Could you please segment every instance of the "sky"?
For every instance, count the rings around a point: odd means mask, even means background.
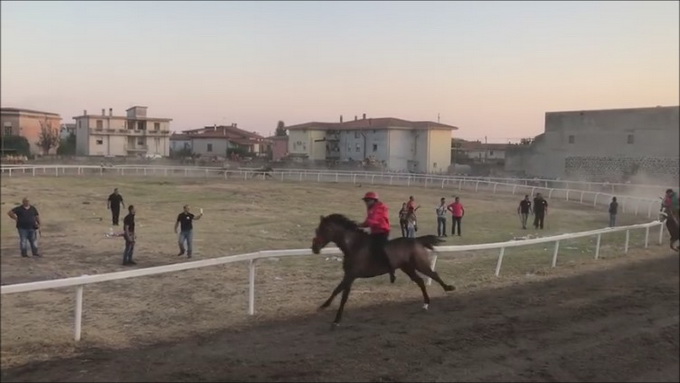
[[[680,90],[680,10],[678,1],[533,2],[386,2],[265,2],[209,2],[1,1],[1,106],[34,109],[61,114],[64,124],[83,112],[96,113],[112,108],[119,115],[133,105],[147,106],[149,116],[172,118],[171,129],[177,131],[210,125],[237,123],[239,127],[269,136],[281,119],[287,126],[313,121],[332,122],[360,117],[393,117],[416,121],[435,121],[459,127],[454,136],[467,139],[501,143],[543,133],[545,112],[678,105]]]

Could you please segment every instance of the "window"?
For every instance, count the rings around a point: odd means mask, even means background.
[[[103,139],[97,139],[96,141],[96,145],[103,145]]]
[[[360,152],[360,146],[357,142],[356,147],[356,152]]]
[[[213,145],[211,144],[207,144],[207,152],[212,152],[213,148]]]
[[[490,156],[493,156],[494,155],[494,151],[492,149],[489,153]]]
[[[568,138],[568,143],[570,144],[574,144],[575,140],[575,139],[574,135],[569,135]]]
[[[154,138],[155,147],[157,148],[160,147],[160,138],[156,137],[157,138]]]
[[[377,152],[378,148],[377,144],[373,144],[373,152]]]
[[[183,144],[184,148],[185,149],[189,149],[189,144],[190,143],[186,142]]]
[[[160,130],[160,124],[159,122],[155,122],[154,124],[154,128],[156,131]]]
[[[144,146],[145,144],[145,142],[143,138],[139,138],[137,141],[137,145],[140,146]]]
[[[630,134],[627,137],[627,144],[634,144],[634,135]]]
[[[101,120],[96,120],[96,129],[100,129],[99,130],[103,129],[103,121]]]
[[[12,129],[11,125],[9,126],[4,126],[4,135],[7,136],[11,136],[12,134]]]

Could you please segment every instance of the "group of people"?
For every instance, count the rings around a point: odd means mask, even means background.
[[[527,230],[528,217],[533,213],[534,217],[533,225],[535,229],[544,229],[545,219],[548,212],[548,202],[543,197],[541,193],[537,193],[532,203],[529,195],[525,195],[524,199],[520,201],[517,212],[520,218],[520,222],[522,226],[522,229]]]
[[[34,257],[41,257],[37,240],[42,223],[37,208],[30,203],[29,198],[22,198],[22,204],[10,210],[7,215],[15,221],[19,236],[20,253],[22,257],[28,257],[29,248]],[[179,256],[186,254],[188,258],[192,258],[193,226],[193,220],[199,220],[203,215],[202,209],[198,215],[191,214],[189,205],[184,205],[183,210],[177,217],[174,228],[175,232],[178,236]],[[128,213],[123,220],[123,232],[115,236],[122,236],[126,242],[123,254],[123,265],[128,266],[135,265],[133,258],[134,249],[137,237],[135,230],[135,217],[136,211],[134,205],[127,206]],[[112,226],[119,226],[120,210],[125,208],[124,200],[116,187],[107,199],[107,209],[111,211]]]
[[[452,216],[452,230],[451,234],[455,235],[457,229],[458,236],[461,236],[461,225],[464,214],[464,208],[459,197],[455,197],[454,202],[447,205],[445,197],[440,199],[440,205],[435,208],[437,219],[437,229],[439,238],[448,236],[446,229],[447,216],[450,212]],[[410,196],[408,202],[403,203],[399,215],[400,225],[402,237],[415,238],[417,230],[417,221],[416,212],[420,207],[420,205],[416,205],[414,197]]]

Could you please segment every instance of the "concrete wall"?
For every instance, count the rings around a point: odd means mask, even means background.
[[[414,132],[410,130],[389,130],[389,150],[388,169],[392,171],[408,171],[409,160],[412,160],[414,151],[414,141],[415,139]]]
[[[373,130],[363,129],[361,130],[344,130],[340,131],[340,160],[347,160],[351,159],[356,161],[360,161],[370,156],[379,161],[383,161],[388,162],[390,150],[389,145],[390,142],[387,130]]]
[[[169,140],[170,144],[169,145],[171,150],[176,151],[182,150],[186,148],[192,149],[192,142],[189,138],[185,140]]]
[[[321,140],[325,138],[325,130],[309,130],[293,130],[289,132],[288,151],[291,154],[295,154],[300,155],[304,154],[308,155],[308,159],[314,161],[326,161],[326,142],[324,141],[314,142],[317,140]]]
[[[227,151],[229,147],[228,140],[225,138],[192,138],[192,144],[193,152],[202,156],[215,156],[226,157]],[[211,151],[208,151],[208,145],[212,145]]]
[[[620,174],[609,174],[613,176],[622,176],[626,161],[621,161],[622,158],[630,158],[629,164],[639,162],[641,158],[657,158],[669,163],[677,162],[679,157],[678,142],[680,138],[680,129],[678,114],[680,107],[668,107],[562,112],[546,113],[544,135],[527,149],[509,152],[506,157],[506,170],[516,171],[520,164],[524,166],[528,176],[563,178],[578,172],[580,178],[588,175],[574,167],[589,167],[588,160],[597,161],[599,165],[608,162],[621,164],[617,170],[613,167],[608,171]]]
[[[273,139],[272,142],[272,159],[275,161],[279,160],[284,157],[288,154],[288,139]]]
[[[427,168],[427,173],[444,173],[448,171],[449,166],[451,163],[451,132],[443,130],[429,130],[429,146]]]

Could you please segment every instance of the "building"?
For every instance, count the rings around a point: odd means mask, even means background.
[[[458,127],[427,121],[413,122],[395,118],[366,118],[365,113],[362,118],[351,121],[343,122],[341,117],[338,123],[311,122],[287,127],[289,134],[288,147],[289,157],[318,162],[341,161],[363,161],[381,164],[383,169],[393,171],[404,171],[422,173],[445,173],[451,162],[451,141],[452,131]]]
[[[509,144],[487,143],[483,143],[480,141],[462,141],[457,149],[458,154],[465,158],[470,162],[475,163],[493,163],[500,164],[504,163],[506,150]]]
[[[279,161],[288,156],[288,136],[272,136],[267,138],[271,143],[272,161]]]
[[[76,155],[83,156],[143,156],[152,155],[169,156],[170,123],[172,119],[166,118],[147,117],[147,106],[135,106],[126,110],[126,116],[115,116],[110,108],[108,116],[103,108],[100,115],[89,114],[85,110],[81,116],[72,117],[76,122]]]
[[[68,123],[64,124],[62,124],[60,130],[60,138],[63,139],[67,139],[70,134],[76,134],[76,124]]]
[[[190,149],[194,154],[198,154],[202,156],[212,156],[227,157],[233,153],[244,155],[262,156],[266,155],[266,148],[267,140],[261,135],[238,128],[236,123],[229,126],[207,126],[203,128],[182,131],[180,134],[174,134],[171,138],[173,150],[183,148]]]
[[[545,116],[545,132],[526,145],[511,145],[507,151],[505,170],[530,177],[623,181],[636,174],[643,174],[655,177],[659,175],[659,182],[666,184],[672,179],[678,179],[680,157],[677,143],[680,137],[679,112],[680,106],[664,107],[558,112],[548,112]]]
[[[41,132],[44,129],[52,130],[54,134],[58,135],[62,119],[59,114],[47,112],[16,108],[0,108],[0,113],[2,128],[2,136],[16,135],[25,137],[29,142],[31,154],[35,155],[52,154],[56,153],[57,146],[50,148],[49,153],[44,153],[44,150],[37,144],[40,140]]]

